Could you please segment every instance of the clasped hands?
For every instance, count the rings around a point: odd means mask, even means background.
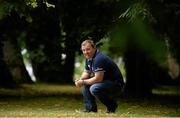
[[[75,85],[78,87],[82,87],[84,83],[83,81],[85,81],[81,79],[77,79],[76,81],[75,79]]]

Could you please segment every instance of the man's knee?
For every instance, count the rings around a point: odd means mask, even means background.
[[[100,93],[101,93],[101,89],[100,86],[99,86],[96,84],[95,84],[90,87],[90,91],[92,95],[96,95]]]

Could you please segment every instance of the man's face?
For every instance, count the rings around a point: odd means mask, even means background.
[[[87,43],[81,47],[83,54],[87,59],[92,59],[94,55],[96,48],[93,48],[90,43]]]

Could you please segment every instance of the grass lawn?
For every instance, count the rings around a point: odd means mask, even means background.
[[[119,106],[116,113],[109,114],[105,113],[105,107],[97,100],[98,108],[99,113],[81,113],[80,111],[83,107],[82,98],[80,89],[70,85],[50,85],[42,84],[34,85],[23,85],[23,87],[14,90],[8,89],[0,89],[0,117],[87,117],[85,118],[92,117],[109,117],[107,118],[116,117],[180,117],[180,91],[179,87],[166,87],[159,89],[153,91],[156,95],[150,97],[142,98],[136,98],[120,97],[118,102]]]

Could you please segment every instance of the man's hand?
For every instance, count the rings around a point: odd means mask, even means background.
[[[82,87],[83,85],[83,80],[79,79],[80,80],[75,80],[75,85],[78,87]]]

